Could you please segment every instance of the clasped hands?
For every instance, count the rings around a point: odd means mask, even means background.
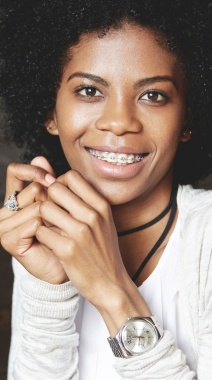
[[[35,277],[54,284],[59,284],[70,279],[86,298],[93,298],[92,288],[105,282],[108,284],[118,278],[122,269],[124,268],[119,249],[117,236],[110,206],[106,200],[93,188],[85,180],[78,172],[71,170],[54,181],[54,173],[48,161],[42,157],[36,157],[30,165],[18,164],[10,164],[7,171],[6,194],[5,201],[14,190],[19,191],[17,199],[21,209],[15,212],[8,210],[4,206],[0,211],[0,234],[2,246],[24,266]],[[25,187],[26,181],[31,181],[29,185]]]
[[[2,246],[25,267],[27,271],[36,277],[46,282],[57,285],[70,280],[82,295],[98,309],[104,319],[111,334],[115,334],[128,316],[143,315],[151,315],[148,307],[130,278],[124,266],[119,248],[118,239],[110,205],[78,172],[71,170],[56,179],[53,177],[54,172],[47,160],[43,157],[36,157],[30,165],[22,164],[10,164],[7,173],[5,202],[14,191],[18,191],[17,200],[20,207],[20,211],[10,211],[5,206],[0,209],[0,236]],[[31,183],[26,186],[26,182]]]

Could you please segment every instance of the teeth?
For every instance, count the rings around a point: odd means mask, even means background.
[[[117,155],[114,153],[109,153],[107,158],[107,162],[114,163],[118,162],[117,161]]]
[[[128,163],[133,163],[134,161],[135,156],[133,154],[129,154],[131,155],[128,155],[127,160]]]
[[[132,163],[141,161],[144,157],[144,155],[140,154],[142,155],[135,154],[137,155],[131,154],[118,153],[110,152],[104,152],[91,149],[89,149],[90,154],[95,157],[101,160],[107,161],[107,162],[119,165],[124,165]]]

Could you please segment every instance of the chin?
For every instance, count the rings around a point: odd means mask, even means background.
[[[108,202],[111,206],[116,206],[125,204],[130,202],[134,200],[139,197],[140,193],[138,194],[133,193],[133,195],[129,190],[129,188],[124,186],[123,184],[120,186],[116,186],[116,185],[108,187],[108,191],[106,187],[102,188],[98,185],[92,184],[92,185]]]

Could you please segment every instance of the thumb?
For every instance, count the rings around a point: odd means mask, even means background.
[[[36,157],[31,161],[31,165],[37,166],[44,169],[48,172],[52,174],[55,178],[55,173],[52,167],[46,158],[42,156],[38,156]]]

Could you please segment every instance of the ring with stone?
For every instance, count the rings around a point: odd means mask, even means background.
[[[6,201],[4,205],[6,206],[8,210],[13,211],[18,211],[19,209],[19,205],[17,201],[17,198],[16,197],[19,192],[18,191],[14,191],[9,197],[7,201]]]

